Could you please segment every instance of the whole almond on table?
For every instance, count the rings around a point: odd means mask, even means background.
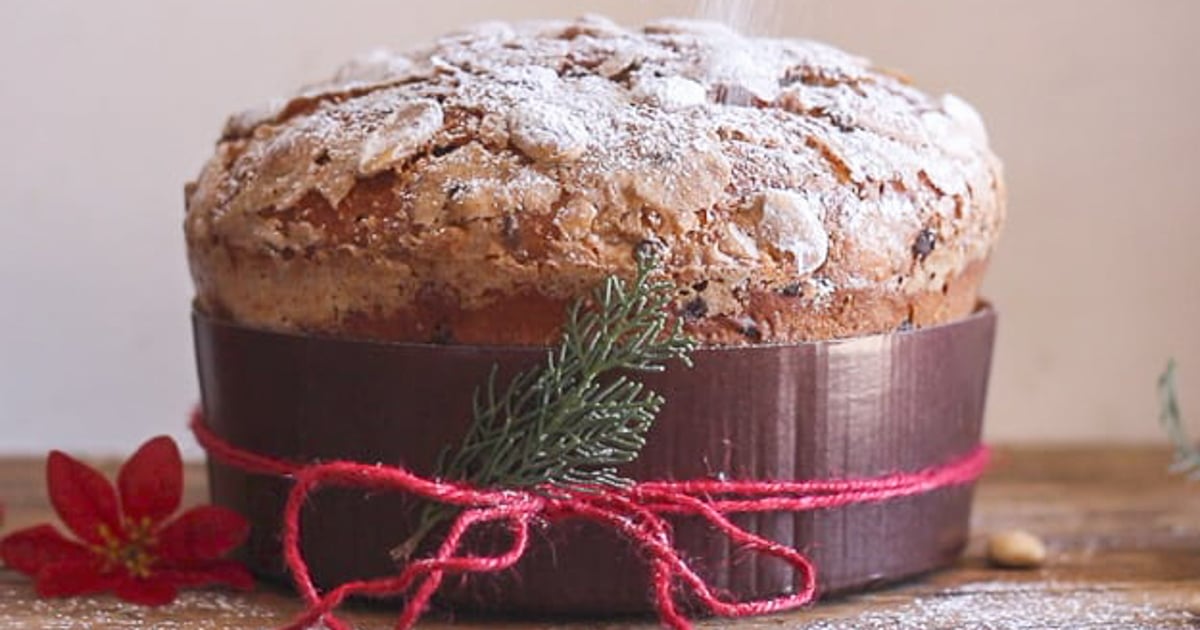
[[[1045,546],[1041,539],[1031,533],[1021,530],[1012,530],[993,534],[989,537],[987,545],[987,558],[990,563],[996,566],[1008,568],[1035,568],[1040,566],[1044,563],[1047,554]]]

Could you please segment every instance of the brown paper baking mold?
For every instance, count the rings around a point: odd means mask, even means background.
[[[701,349],[693,352],[694,368],[671,364],[665,372],[639,376],[667,399],[639,459],[621,470],[633,479],[809,479],[865,477],[936,466],[971,452],[979,443],[996,321],[994,310],[984,306],[969,318],[941,326],[885,335],[788,345]],[[237,447],[292,461],[345,459],[405,466],[418,474],[431,475],[441,450],[460,441],[470,420],[472,394],[495,363],[502,379],[545,359],[545,349],[366,342],[263,331],[219,321],[197,312],[193,319],[203,407],[211,429]],[[806,513],[735,516],[735,523],[806,552],[816,564],[822,594],[857,590],[939,568],[954,561],[967,539],[972,487],[966,484],[904,499]],[[537,531],[530,550],[514,570],[501,575],[447,580],[439,600],[455,609],[530,614],[607,614],[648,612],[652,607],[645,567],[624,540],[594,524],[568,522]],[[406,538],[418,512],[405,497],[332,489],[317,495],[304,514],[304,552],[320,585],[396,572],[387,551]],[[210,461],[212,501],[243,513],[254,526],[242,558],[261,576],[285,579],[279,544],[280,516],[288,488],[287,480],[247,474]],[[675,520],[676,543],[711,584],[746,598],[787,593],[795,579],[782,562],[739,553],[727,540],[698,522],[684,518]]]

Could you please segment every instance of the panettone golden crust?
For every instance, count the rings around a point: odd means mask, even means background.
[[[707,343],[772,343],[851,336],[951,321],[970,312],[1005,213],[1000,170],[975,111],[954,96],[933,99],[861,59],[812,42],[745,38],[709,23],[665,22],[632,31],[593,17],[575,22],[482,26],[406,55],[378,54],[288,101],[231,119],[212,159],[187,191],[186,231],[199,308],[247,325],[359,338],[464,343],[538,344],[553,341],[566,304],[607,273],[632,274],[635,249],[654,249],[680,292],[675,308],[694,334]]]

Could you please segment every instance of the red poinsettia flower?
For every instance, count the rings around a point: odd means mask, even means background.
[[[179,588],[220,584],[243,590],[253,588],[253,580],[244,567],[221,556],[241,544],[248,534],[248,524],[242,516],[228,509],[205,505],[191,509],[172,520],[167,520],[181,505],[183,479],[182,461],[174,440],[162,435],[145,443],[119,470],[116,488],[96,470],[59,451],[51,451],[47,463],[47,480],[51,502],[65,526],[80,539],[71,541],[48,523],[17,531],[0,540],[0,556],[7,566],[34,578],[38,594],[43,597],[62,597],[110,591],[127,602],[159,606],[173,601]]]

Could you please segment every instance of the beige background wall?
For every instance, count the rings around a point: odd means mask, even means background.
[[[7,0],[0,11],[0,452],[40,451],[53,446],[99,452],[127,452],[142,438],[164,431],[182,435],[183,415],[196,396],[187,316],[190,291],[181,241],[182,186],[206,157],[226,114],[320,77],[350,55],[377,45],[404,46],[473,20],[603,12],[628,22],[694,11],[692,2],[601,1],[341,2],[311,0],[171,2]],[[822,38],[906,71],[931,90],[951,90],[976,104],[986,117],[997,152],[1006,160],[1011,199],[1011,222],[987,287],[1004,313],[989,418],[994,441],[1158,440],[1152,383],[1168,355],[1181,359],[1184,405],[1200,418],[1200,210],[1195,199],[1200,189],[1200,2],[1189,0],[975,0],[769,2],[779,11],[762,22],[771,33]]]

